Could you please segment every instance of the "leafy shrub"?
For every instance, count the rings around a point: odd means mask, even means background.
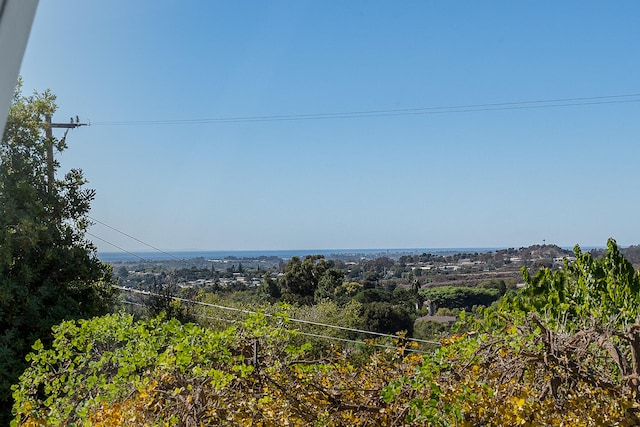
[[[14,425],[238,425],[352,425],[371,426],[390,423],[398,414],[380,399],[383,388],[394,378],[414,370],[421,359],[415,356],[404,358],[394,351],[373,354],[363,367],[354,365],[338,351],[321,360],[307,360],[309,344],[295,345],[292,341],[296,334],[286,330],[287,318],[281,315],[269,321],[262,315],[250,316],[244,323],[216,331],[160,318],[135,322],[132,316],[119,314],[75,322],[64,322],[55,328],[55,339],[51,348],[45,348],[38,341],[29,357],[30,365],[14,388]]]
[[[443,425],[488,425],[501,426],[524,425],[568,425],[595,426],[640,425],[640,397],[637,392],[640,378],[640,280],[630,263],[622,257],[615,242],[610,239],[605,256],[597,259],[575,247],[576,262],[565,261],[563,270],[541,270],[533,278],[523,269],[526,285],[524,289],[505,298],[485,311],[483,320],[463,318],[460,328],[471,332],[443,340],[444,345],[413,374],[391,382],[383,394],[389,402],[405,402],[407,420]]]
[[[385,302],[373,302],[363,306],[364,308],[362,318],[362,328],[366,330],[390,334],[395,334],[400,331],[406,331],[410,336],[413,331],[413,320],[407,310],[400,306]]]
[[[463,309],[470,311],[472,307],[481,305],[488,306],[500,298],[501,292],[499,289],[489,288],[445,286],[431,288],[421,289],[420,293],[425,300],[429,300],[437,306],[452,309]]]

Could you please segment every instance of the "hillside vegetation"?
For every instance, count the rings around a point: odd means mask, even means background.
[[[412,343],[399,339],[394,350],[361,349],[357,354],[335,347],[311,358],[314,348],[289,329],[286,309],[274,316],[252,315],[246,321],[218,330],[161,318],[136,321],[129,315],[116,314],[84,321],[68,321],[56,327],[54,343],[50,349],[37,343],[14,394],[17,425],[90,423],[96,425],[140,424],[151,425],[394,425],[584,425],[637,425],[640,360],[640,281],[631,264],[622,257],[615,242],[610,240],[604,257],[596,258],[575,248],[576,261],[559,270],[542,269],[533,277],[524,270],[525,288],[513,292],[475,318],[463,316],[456,333],[441,340],[441,346],[432,352],[411,353]]]

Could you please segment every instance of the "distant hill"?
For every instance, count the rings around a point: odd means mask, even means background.
[[[573,251],[568,249],[564,249],[556,245],[533,245],[528,247],[519,249],[516,254],[524,259],[540,259],[551,258],[549,259],[557,258],[568,257],[573,255]]]

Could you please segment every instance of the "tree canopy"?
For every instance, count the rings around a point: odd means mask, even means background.
[[[303,261],[298,257],[292,257],[285,266],[284,275],[279,282],[282,289],[282,296],[285,301],[293,303],[305,304],[309,304],[313,303],[315,294],[318,289],[321,280],[327,271],[331,271],[332,263],[328,261],[321,255],[315,255],[311,256],[306,256]],[[327,282],[333,282],[328,278],[323,283],[323,289],[327,286]]]
[[[111,286],[111,268],[97,259],[96,248],[84,237],[89,223],[87,216],[96,191],[85,188],[86,181],[81,170],[75,169],[50,183],[47,178],[47,145],[51,144],[59,152],[65,149],[64,139],[47,138],[44,117],[56,111],[55,96],[48,91],[24,97],[18,84],[0,147],[0,408],[11,408],[10,386],[15,382],[26,365],[24,358],[36,340],[51,341],[51,327],[66,319],[78,319],[105,313],[112,307],[113,293]],[[2,420],[6,420],[9,414],[8,409],[1,413]],[[55,171],[59,166],[55,160],[52,164]]]

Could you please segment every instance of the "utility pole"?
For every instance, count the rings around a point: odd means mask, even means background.
[[[53,141],[53,137],[52,128],[62,128],[66,129],[62,139],[63,140],[65,139],[69,129],[74,129],[78,127],[89,125],[86,123],[80,123],[79,117],[77,115],[74,122],[73,116],[68,123],[52,123],[51,115],[47,114],[45,117],[45,132],[47,148],[46,156],[47,160],[48,184],[49,192],[53,192],[53,185],[55,177],[54,174],[54,164]]]

